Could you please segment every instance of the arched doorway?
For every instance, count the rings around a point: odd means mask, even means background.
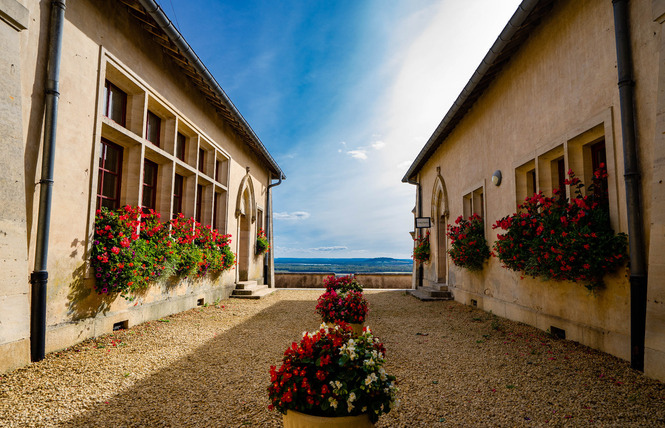
[[[238,228],[237,233],[237,263],[238,281],[246,281],[250,279],[249,276],[253,244],[255,240],[252,237],[252,225],[256,220],[256,206],[253,185],[248,171],[246,175],[240,183],[236,209],[236,216]]]
[[[448,206],[447,193],[444,180],[440,174],[440,168],[436,168],[438,173],[433,190],[432,207],[432,212],[434,228],[435,255],[434,259],[436,267],[435,270],[437,283],[446,285],[447,281],[448,264],[447,247],[448,238],[446,234],[447,228],[448,212]]]

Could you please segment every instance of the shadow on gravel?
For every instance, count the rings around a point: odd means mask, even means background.
[[[576,426],[594,423],[601,426],[657,426],[665,421],[665,385],[629,369],[627,362],[572,342],[553,339],[541,331],[455,302],[421,302],[401,291],[366,292],[370,305],[368,324],[387,346],[387,371],[398,377],[402,407],[380,418],[378,427],[489,426]],[[306,330],[315,330],[321,323],[312,300],[280,300],[238,325],[220,334],[184,358],[138,382],[105,403],[99,404],[67,422],[66,426],[89,427],[168,426],[281,427],[281,414],[268,411],[267,386],[269,382],[269,367],[279,363],[284,350]]]
[[[268,401],[266,389],[269,382],[269,367],[278,363],[284,351],[291,342],[298,339],[305,329],[314,330],[319,324],[312,301],[281,301],[257,314],[248,320],[220,334],[186,357],[140,381],[107,402],[98,405],[68,422],[66,426],[89,427],[160,426],[281,426],[281,414],[267,411]]]

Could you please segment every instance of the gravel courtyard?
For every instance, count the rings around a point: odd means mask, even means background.
[[[321,290],[280,290],[259,301],[226,300],[79,344],[71,349],[48,355],[44,361],[0,376],[0,427],[48,426],[107,427],[205,427],[281,426],[281,414],[267,410],[268,366],[278,364],[284,350],[306,330],[315,330],[321,323],[313,308]],[[421,302],[401,291],[364,291],[370,304],[369,325],[387,346],[387,371],[397,376],[402,407],[380,418],[378,427],[517,426],[665,426],[665,385],[631,370],[628,363],[580,345],[548,337],[544,332],[453,302]]]

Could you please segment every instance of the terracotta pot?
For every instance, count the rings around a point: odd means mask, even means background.
[[[374,427],[374,425],[370,420],[368,414],[363,414],[355,416],[333,417],[326,417],[309,415],[292,410],[288,410],[283,417],[284,428],[365,428]]]

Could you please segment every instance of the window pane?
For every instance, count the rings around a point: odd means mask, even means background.
[[[148,111],[147,118],[147,122],[146,139],[159,147],[160,141],[160,135],[161,119],[156,115],[150,111]]]
[[[112,148],[107,148],[104,161],[103,168],[106,170],[111,171],[116,173],[119,172],[119,151]]]
[[[101,206],[105,207],[111,210],[113,210],[117,209],[117,205],[115,201],[116,200],[108,199],[102,199],[101,202]]]
[[[103,184],[102,195],[107,198],[116,199],[117,195],[116,193],[117,187],[117,177],[111,174],[108,173],[104,174]]]
[[[144,184],[150,186],[156,186],[157,165],[150,161],[146,161],[144,165]]]
[[[176,153],[176,157],[184,162],[185,158],[186,138],[183,134],[179,133],[177,135]]]
[[[104,100],[105,104],[104,109],[104,114],[110,119],[123,126],[125,126],[125,122],[127,98],[127,94],[108,81],[106,81],[104,91]]]
[[[153,204],[154,198],[154,188],[144,187],[143,192],[142,205],[143,207],[155,209],[154,202]]]

